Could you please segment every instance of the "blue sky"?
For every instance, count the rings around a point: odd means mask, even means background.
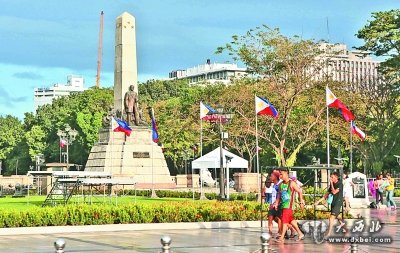
[[[191,67],[205,62],[207,57],[216,62],[224,62],[229,58],[219,55],[214,55],[216,48],[230,41],[231,36],[244,34],[247,30],[263,24],[273,27],[279,27],[284,35],[301,35],[305,38],[328,39],[326,20],[329,19],[330,41],[344,43],[351,47],[363,43],[353,36],[371,17],[371,12],[400,8],[400,0],[306,0],[300,1],[286,0],[124,0],[4,0],[0,0],[0,115],[11,114],[22,119],[24,112],[33,111],[33,87],[48,87],[55,83],[65,83],[67,74],[79,74],[85,76],[85,86],[89,87],[95,84],[100,11],[105,11],[104,21],[102,86],[113,86],[114,50],[114,34],[115,18],[126,10],[136,17],[138,64],[139,81],[143,81],[153,78],[166,78],[170,70]]]

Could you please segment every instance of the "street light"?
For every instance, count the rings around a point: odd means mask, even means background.
[[[77,134],[78,136],[78,131],[74,129],[72,129],[67,123],[65,126],[65,130],[58,130],[57,132],[57,136],[59,136],[60,140],[60,144],[63,139],[65,141],[66,149],[66,156],[67,170],[69,170],[69,147],[76,138]],[[61,151],[60,153],[60,162],[61,160]],[[60,152],[61,150],[61,145],[60,147]]]
[[[232,113],[225,112],[224,108],[222,106],[218,106],[216,109],[215,115],[217,115],[217,119],[219,123],[220,139],[220,173],[219,178],[220,178],[219,182],[220,190],[220,199],[225,199],[224,178],[223,159],[223,140],[224,138],[228,138],[226,133],[223,132],[223,128],[222,127],[223,123],[227,123],[232,119],[233,115]]]

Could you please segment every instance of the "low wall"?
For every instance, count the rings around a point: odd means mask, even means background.
[[[244,192],[248,193],[249,192],[253,192],[255,193],[260,191],[260,184],[258,181],[258,177],[257,173],[235,173],[234,176],[233,174],[235,183],[234,188],[237,192]]]
[[[33,178],[26,175],[20,175],[4,176],[0,175],[0,185],[1,185],[5,188],[14,188],[17,183],[21,185],[32,185],[33,183]]]

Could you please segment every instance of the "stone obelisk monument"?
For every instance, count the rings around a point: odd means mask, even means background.
[[[128,101],[133,99],[139,97],[137,81],[136,38],[135,32],[136,30],[135,18],[126,11],[116,19],[115,48],[114,93],[114,106],[112,115],[121,118],[127,122],[132,129],[131,135],[127,136],[121,132],[113,132],[109,124],[110,114],[105,123],[104,128],[99,131],[99,140],[92,148],[86,164],[85,171],[96,171],[111,172],[114,179],[117,178],[131,179],[137,183],[135,187],[144,189],[157,188],[175,188],[175,184],[172,180],[161,147],[152,141],[152,131],[150,127],[139,123],[144,123],[139,119],[139,105]]]
[[[123,98],[130,85],[134,85],[136,94],[138,93],[137,78],[137,68],[136,45],[136,27],[135,18],[126,11],[116,19],[115,44],[115,59],[114,82],[114,109],[123,112],[124,104]]]

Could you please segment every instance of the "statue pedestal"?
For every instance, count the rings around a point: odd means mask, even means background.
[[[152,141],[152,131],[147,127],[132,127],[132,132],[130,137],[121,132],[114,132],[109,129],[101,129],[99,132],[99,140],[92,148],[86,164],[85,171],[111,172],[114,179],[131,179],[137,183],[135,189],[151,189],[154,181],[154,188],[159,189],[169,189],[177,187],[171,176],[161,149],[157,144]]]

